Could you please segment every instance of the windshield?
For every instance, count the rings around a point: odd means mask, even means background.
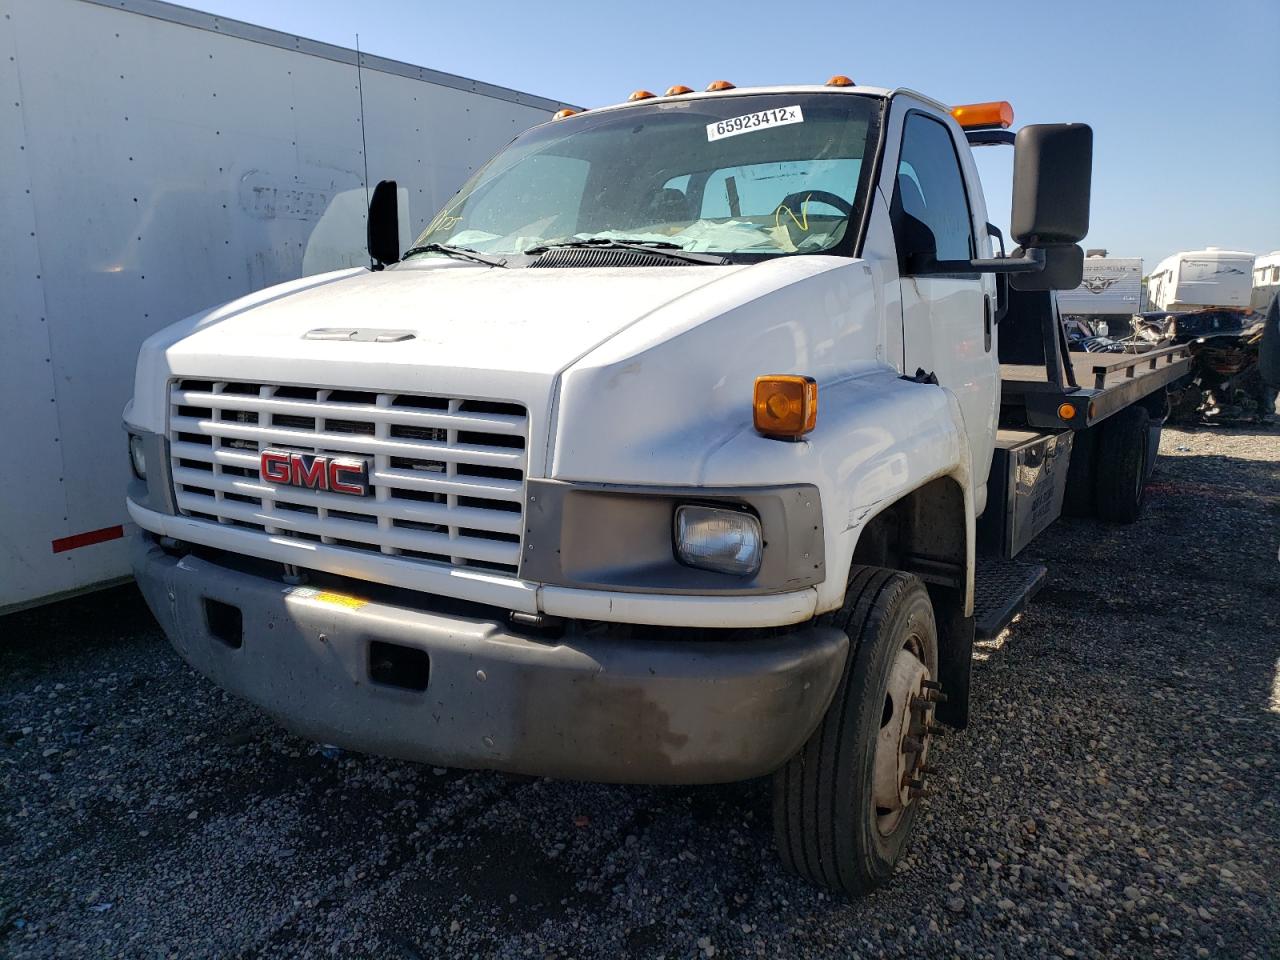
[[[761,257],[823,252],[848,252],[863,205],[881,106],[879,99],[846,94],[807,93],[676,100],[594,114],[589,112],[539,126],[521,135],[476,174],[431,222],[413,246],[440,244],[493,254],[517,255],[545,245],[589,239],[649,243],[749,260]]]

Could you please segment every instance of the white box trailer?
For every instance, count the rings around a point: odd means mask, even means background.
[[[1250,302],[1255,255],[1247,252],[1223,250],[1216,247],[1208,247],[1203,250],[1176,253],[1160,262],[1148,279],[1148,311],[1183,312],[1211,307],[1247,308]]]
[[[1255,261],[1253,271],[1251,306],[1256,310],[1266,310],[1272,300],[1280,290],[1280,249],[1259,257]]]
[[[1091,256],[1084,259],[1082,283],[1074,290],[1058,292],[1059,311],[1063,315],[1090,317],[1121,317],[1126,319],[1141,309],[1142,258],[1117,258],[1102,256]]]
[[[369,176],[398,181],[405,243],[475,169],[512,137],[566,105],[549,99],[365,54],[358,79],[355,51],[152,0],[0,0],[0,81],[6,118],[0,126],[0,433],[9,455],[0,464],[0,486],[22,494],[0,498],[0,612],[127,578],[128,566],[122,535],[127,520],[120,478],[128,468],[119,412],[130,397],[138,348],[143,338],[183,316],[263,287],[347,265],[366,263],[361,91]]]

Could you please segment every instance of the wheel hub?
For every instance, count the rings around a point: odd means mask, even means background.
[[[931,771],[926,762],[932,737],[939,729],[933,721],[933,708],[945,698],[936,682],[931,679],[929,670],[911,648],[904,646],[897,655],[890,669],[881,726],[877,739],[873,775],[873,800],[876,807],[877,825],[884,834],[892,831],[905,810],[923,791],[925,776]]]

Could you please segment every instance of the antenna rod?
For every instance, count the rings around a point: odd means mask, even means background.
[[[363,97],[361,55],[358,32],[355,36],[357,59],[357,71],[359,98],[363,165],[363,183],[366,194],[366,223],[367,221],[370,198],[368,176],[368,167],[367,144],[365,129],[364,102]]]

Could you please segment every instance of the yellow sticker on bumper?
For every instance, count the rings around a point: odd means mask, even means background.
[[[287,590],[288,596],[315,600],[319,602],[345,607],[351,609],[358,609],[368,604],[369,601],[341,593],[330,591],[323,591],[305,587],[299,587]]]

